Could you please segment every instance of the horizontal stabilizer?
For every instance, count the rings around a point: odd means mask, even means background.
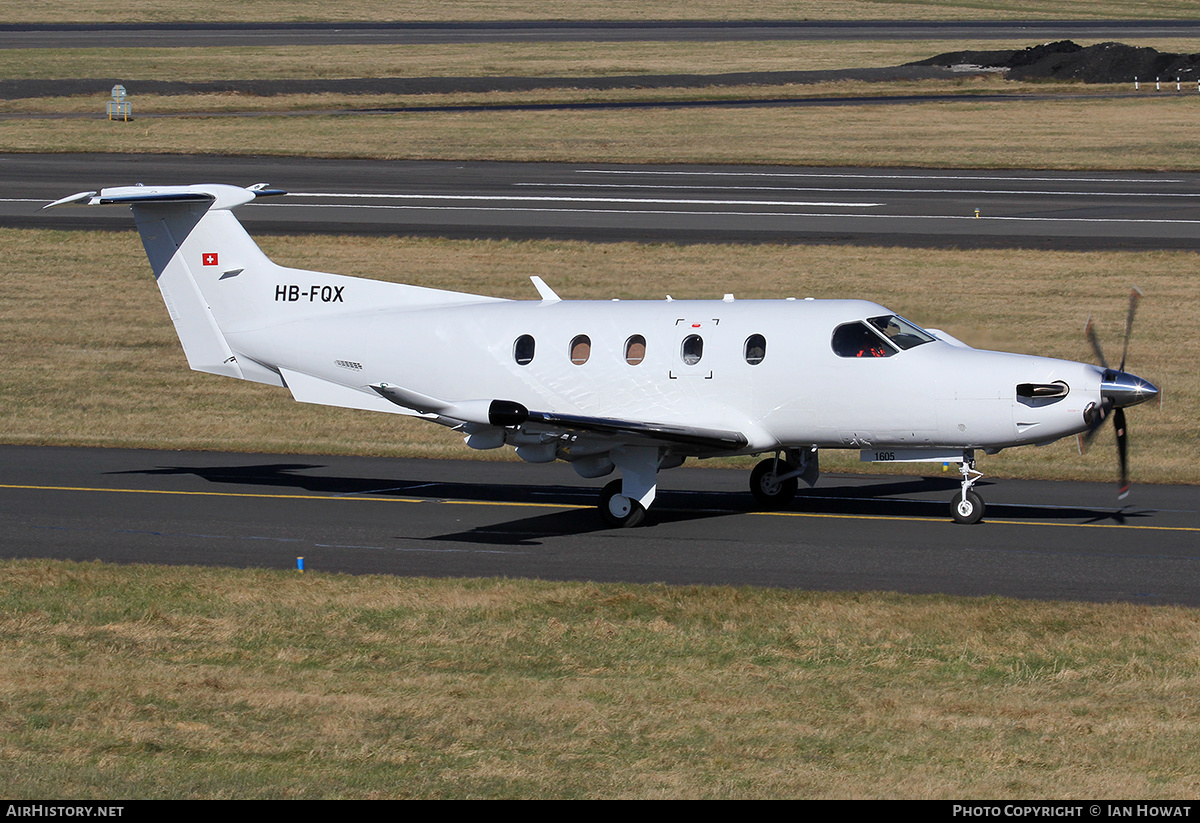
[[[227,209],[252,201],[257,197],[287,194],[282,190],[269,188],[266,184],[257,184],[247,188],[218,184],[183,186],[144,186],[140,185],[105,188],[100,191],[81,192],[53,202],[42,208],[50,208],[67,205],[152,205],[158,203],[178,203],[210,201],[212,209]]]

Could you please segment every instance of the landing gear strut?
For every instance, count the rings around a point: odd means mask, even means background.
[[[975,524],[982,519],[985,507],[982,499],[972,488],[976,481],[983,477],[982,473],[975,469],[975,461],[972,456],[960,463],[960,472],[963,477],[962,481],[961,492],[954,497],[951,502],[951,514],[955,523],[964,524]]]

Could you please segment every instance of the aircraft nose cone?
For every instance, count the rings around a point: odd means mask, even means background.
[[[1156,397],[1159,393],[1159,389],[1148,381],[1127,372],[1105,369],[1101,381],[1101,396],[1111,401],[1113,407],[1120,408],[1139,404]]]

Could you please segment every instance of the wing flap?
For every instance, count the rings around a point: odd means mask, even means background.
[[[529,411],[527,422],[573,433],[598,434],[617,438],[623,441],[650,442],[689,446],[716,451],[735,451],[748,446],[748,439],[742,432],[701,427],[640,421],[549,413]]]
[[[433,414],[467,423],[505,428],[529,427],[568,434],[598,435],[622,443],[680,445],[717,452],[738,450],[746,447],[750,441],[744,433],[736,431],[668,423],[532,411],[517,402],[497,399],[489,400],[444,401],[415,391],[388,384],[372,384],[371,388],[395,405],[425,414]]]

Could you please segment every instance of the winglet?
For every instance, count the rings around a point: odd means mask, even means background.
[[[530,278],[542,299],[543,302],[560,302],[562,298],[558,296],[550,286],[539,276],[533,275]]]

